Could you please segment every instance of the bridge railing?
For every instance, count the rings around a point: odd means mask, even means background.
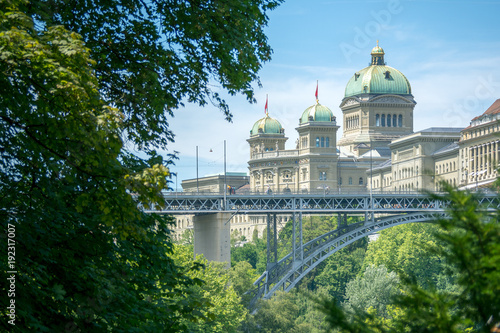
[[[363,189],[322,189],[302,190],[294,191],[287,189],[276,191],[251,191],[247,190],[241,191],[236,191],[234,194],[227,190],[226,195],[231,196],[257,196],[261,195],[272,196],[308,195],[317,195],[321,196],[336,195],[369,195],[369,190],[365,188]],[[165,197],[203,196],[223,196],[225,191],[164,191],[163,193]],[[422,191],[373,191],[372,194],[377,195],[383,194],[384,195],[417,194],[422,194]]]
[[[284,214],[301,211],[304,213],[319,214],[338,212],[344,212],[356,214],[369,213],[378,214],[404,212],[413,212],[425,210],[430,211],[441,211],[447,206],[446,202],[433,199],[423,193],[403,194],[399,193],[387,194],[365,194],[338,194],[322,195],[306,194],[284,195],[237,195],[227,196],[224,201],[224,196],[195,194],[180,196],[165,196],[165,203],[163,207],[155,208],[145,211],[149,213],[184,214],[190,214],[216,212],[236,212],[248,214],[258,214],[273,213]],[[490,209],[500,208],[500,202],[496,193],[490,193],[482,196],[479,201]]]

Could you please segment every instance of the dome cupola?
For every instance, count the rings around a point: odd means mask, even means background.
[[[327,107],[322,105],[317,101],[316,104],[309,107],[304,111],[300,119],[300,124],[311,122],[335,122],[336,119],[331,110]]]
[[[282,126],[279,121],[275,119],[270,117],[268,113],[266,113],[266,116],[256,121],[252,128],[250,132],[250,136],[253,136],[261,134],[284,134],[284,130]]]
[[[384,58],[385,51],[378,45],[378,39],[377,41],[377,46],[374,47],[371,52],[372,58],[371,65],[385,65]]]
[[[408,80],[400,71],[385,64],[384,59],[385,51],[379,46],[377,40],[377,46],[374,47],[371,52],[371,65],[357,72],[352,76],[347,85],[345,91],[345,97],[348,97],[361,94],[390,94],[411,95],[411,86]]]

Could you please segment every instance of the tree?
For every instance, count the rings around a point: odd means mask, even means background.
[[[319,301],[320,307],[326,315],[331,328],[338,327],[347,332],[463,332],[465,329],[489,333],[493,326],[500,322],[500,300],[498,296],[500,289],[500,237],[499,211],[491,212],[481,209],[477,194],[464,191],[458,191],[443,183],[443,188],[448,192],[444,195],[432,195],[433,199],[446,200],[449,204],[447,210],[448,218],[438,219],[439,231],[435,234],[437,245],[434,249],[437,255],[444,257],[453,269],[458,272],[457,282],[462,289],[461,293],[449,292],[445,290],[438,290],[431,284],[425,288],[408,280],[404,284],[404,293],[395,300],[394,304],[401,311],[390,326],[378,321],[369,313],[358,313],[351,317],[347,316],[335,303],[325,299]]]
[[[247,262],[255,269],[257,264],[258,258],[257,245],[250,243],[246,243],[241,246],[236,246],[231,248],[231,262],[234,263],[243,262],[241,261]]]
[[[345,300],[344,298],[346,285],[358,275],[362,268],[365,256],[366,248],[368,243],[365,238],[347,246],[334,254],[327,259],[325,267],[318,274],[315,279],[315,284],[320,287],[324,288],[328,291],[330,295],[340,303]]]
[[[89,52],[78,35],[58,26],[46,26],[43,31],[37,30],[32,19],[19,10],[19,2],[3,1],[0,8],[0,57],[2,72],[0,76],[0,147],[1,155],[0,194],[2,227],[13,231],[10,252],[14,254],[10,270],[18,272],[11,277],[14,284],[2,282],[2,292],[13,291],[11,299],[2,298],[2,314],[6,315],[7,302],[14,302],[16,309],[12,324],[2,320],[2,325],[28,331],[126,330],[139,327],[145,331],[169,325],[175,328],[178,317],[190,314],[194,305],[189,302],[172,302],[161,295],[179,285],[189,285],[193,283],[187,276],[174,273],[180,270],[165,253],[171,251],[166,218],[145,215],[136,207],[139,202],[145,206],[161,202],[160,190],[166,186],[167,168],[153,164],[136,172],[121,164],[118,157],[122,148],[121,134],[123,129],[121,112],[102,101]],[[7,257],[5,245],[1,252]],[[135,193],[135,200],[129,193]]]
[[[287,293],[279,291],[271,298],[267,300],[260,300],[257,312],[246,321],[243,332],[267,332],[278,333],[283,332],[306,333],[316,333],[323,332],[325,327],[324,322],[324,315],[315,308],[314,298],[326,295],[325,291],[321,290],[313,293],[306,290],[299,290],[295,289]]]
[[[383,266],[368,266],[363,275],[352,280],[347,284],[345,297],[346,301],[342,304],[349,313],[354,313],[368,310],[370,307],[376,310],[378,316],[386,317],[387,313],[386,308],[390,303],[399,290],[399,278],[395,272],[390,272]]]
[[[394,227],[381,231],[379,238],[375,241],[369,243],[364,264],[364,268],[373,265],[377,266],[384,265],[389,270],[404,276],[410,276],[423,286],[430,284],[434,284],[439,280],[445,279],[441,274],[447,266],[443,256],[438,256],[431,248],[435,248],[437,240],[434,235],[438,229],[438,225],[427,223],[412,223]],[[452,277],[449,276],[447,285],[452,282]]]
[[[211,103],[219,107],[229,121],[232,117],[229,107],[220,94],[218,85],[232,95],[242,92],[250,102],[254,101],[252,82],[258,81],[257,73],[265,62],[270,60],[271,50],[263,30],[268,21],[266,12],[277,7],[283,0],[221,1],[215,0],[203,1],[193,0],[175,1],[171,0],[159,1],[124,0],[118,1],[82,0],[42,0],[30,2],[27,8],[33,17],[50,26],[63,25],[69,30],[81,35],[86,45],[90,50],[90,57],[96,61],[93,67],[99,80],[100,88],[105,101],[118,107],[123,113],[124,135],[135,145],[147,151],[165,147],[175,136],[168,124],[168,117],[186,102],[204,105]]]
[[[140,331],[185,330],[187,322],[204,319],[204,314],[196,309],[207,305],[189,294],[202,281],[191,277],[171,259],[172,245],[169,237],[171,218],[144,214],[141,209],[159,206],[163,203],[161,191],[167,188],[168,163],[154,151],[173,138],[165,117],[185,100],[202,104],[211,97],[225,105],[216,93],[211,94],[208,83],[212,74],[230,93],[243,92],[253,96],[249,85],[270,50],[261,31],[267,20],[264,12],[278,3],[272,2],[245,3],[237,2],[191,4],[187,2],[97,1],[44,1],[7,0],[0,2],[0,152],[0,216],[3,229],[9,230],[11,258],[12,283],[3,279],[1,293],[14,295],[1,298],[2,316],[11,315],[13,323],[3,320],[1,325],[10,329],[12,324],[22,331],[61,332]],[[124,141],[145,150],[148,157],[142,160],[126,151]],[[231,24],[222,26],[220,21],[229,15]],[[0,251],[7,258],[7,246]],[[15,304],[15,310],[7,310],[9,304]],[[193,264],[192,271],[200,269],[199,265]],[[201,29],[199,24],[207,24],[207,30]],[[249,14],[242,13],[245,5]]]
[[[246,293],[253,288],[253,283],[257,280],[259,276],[256,271],[249,263],[244,261],[240,261],[235,264],[233,263],[231,268],[229,272],[231,285],[232,285],[237,294],[241,299],[242,304],[246,306],[248,305],[253,295]]]
[[[225,263],[213,262],[209,262],[201,255],[197,255],[196,261],[193,258],[191,247],[176,245],[174,249],[173,257],[177,265],[181,267],[186,267],[185,274],[193,280],[204,281],[204,283],[190,285],[182,290],[183,293],[206,304],[195,310],[201,312],[201,316],[195,320],[181,319],[189,332],[218,333],[235,332],[246,316],[247,312],[246,308],[241,304],[239,295],[233,287],[230,281],[230,271],[225,268]],[[202,269],[193,270],[188,268],[201,265]],[[180,300],[184,298],[184,295],[179,295]]]

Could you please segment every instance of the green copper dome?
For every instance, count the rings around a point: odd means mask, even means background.
[[[370,94],[402,94],[406,95],[411,94],[411,87],[408,80],[400,71],[384,64],[384,52],[382,48],[377,45],[374,49],[373,47],[371,54],[372,58],[371,66],[365,68],[355,73],[348,83],[345,90],[345,97],[347,97],[365,93]]]
[[[329,122],[336,121],[332,111],[327,107],[322,105],[317,102],[315,105],[311,106],[304,111],[300,119],[300,123],[315,122]]]
[[[266,114],[267,115],[263,118],[258,120],[253,126],[252,130],[250,131],[250,135],[252,136],[260,134],[283,134],[284,130],[280,123],[280,122]]]

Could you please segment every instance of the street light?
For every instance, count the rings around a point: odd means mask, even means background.
[[[224,208],[226,207],[226,203],[227,197],[226,199],[227,193],[227,187],[226,170],[226,140],[224,140]]]
[[[178,177],[177,172],[172,172],[174,173],[170,173],[174,176],[175,176],[176,180],[175,189],[176,196],[177,196],[178,190],[178,185],[177,187],[178,183],[178,180],[177,182]]]
[[[199,177],[198,168],[199,170],[198,165],[198,146],[196,146],[196,179],[197,189],[197,193],[199,193]]]

